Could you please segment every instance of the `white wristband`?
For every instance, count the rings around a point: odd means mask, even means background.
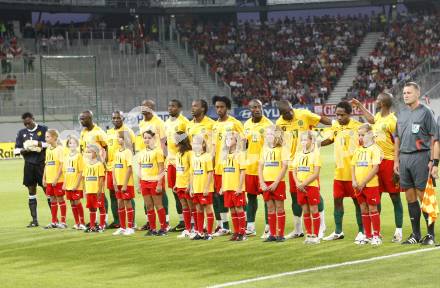
[[[48,146],[49,145],[45,142],[41,142],[42,144],[41,143],[42,147],[43,148],[47,148]]]
[[[20,152],[24,149],[20,148],[15,148],[13,151],[14,155],[18,155],[22,153]]]

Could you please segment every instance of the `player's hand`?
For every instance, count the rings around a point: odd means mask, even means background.
[[[160,193],[164,192],[163,191],[162,192],[163,188],[161,184],[158,184],[156,188],[156,192]]]
[[[53,187],[56,187],[57,183],[58,182],[54,182],[50,185]]]
[[[43,178],[42,182],[44,188],[45,186],[46,188],[47,184],[44,178]]]
[[[62,186],[62,190],[66,191],[66,188],[65,190],[66,186],[65,181]]]
[[[399,160],[395,160],[394,162],[394,166],[393,169],[395,174],[400,175],[400,165]]]
[[[353,189],[357,190],[359,186],[357,182],[356,181],[352,181],[352,185]]]
[[[302,183],[298,183],[296,187],[298,188],[296,189],[302,192],[307,192],[305,191],[305,187]]]
[[[177,188],[175,185],[172,189],[173,193],[176,194],[177,194]]]
[[[206,189],[203,193],[203,194],[206,198],[209,194],[209,193]]]
[[[348,102],[355,107],[360,107],[362,105],[360,101],[358,99],[354,98]]]
[[[263,191],[267,191],[268,189],[267,185],[264,183],[260,183],[260,189]]]
[[[238,196],[242,194],[242,189],[240,188],[238,189],[237,190],[235,193],[236,196]]]
[[[279,183],[274,182],[275,183],[273,183],[268,187],[268,191],[269,190],[272,192],[274,192],[278,186]]]
[[[358,189],[360,193],[365,187],[366,185],[366,183],[360,183],[358,186]]]
[[[125,193],[127,189],[127,185],[124,185],[121,190],[121,192]]]
[[[223,189],[221,187],[218,193],[221,195],[223,195]]]
[[[434,179],[438,179],[439,175],[438,174],[438,168],[437,166],[433,166],[431,170],[431,175]]]

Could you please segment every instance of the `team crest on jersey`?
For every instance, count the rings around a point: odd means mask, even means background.
[[[40,136],[38,137],[42,136],[42,132],[40,131],[38,131],[37,134],[37,136]]]
[[[283,131],[286,131],[286,127],[284,125],[282,128]]]
[[[414,124],[413,122],[412,127],[412,133],[418,133],[420,129],[420,124]]]
[[[260,134],[263,134],[264,133],[264,129],[262,128],[259,130]]]
[[[303,120],[299,120],[298,123],[299,126],[305,125],[304,124]]]

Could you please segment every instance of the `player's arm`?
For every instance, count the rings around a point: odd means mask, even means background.
[[[157,181],[158,181],[156,190],[159,192],[161,192],[164,187],[162,187],[162,180],[165,175],[164,166],[164,162],[162,161],[163,162],[158,162],[158,177]]]
[[[24,150],[23,146],[22,135],[21,131],[20,130],[16,137],[14,153],[14,155],[17,155],[21,154],[23,155],[28,151]]]
[[[334,143],[334,139],[326,139],[321,142],[321,146],[326,146],[330,145]]]
[[[119,186],[116,180],[115,171],[116,171],[115,166],[116,165],[113,165],[112,172],[112,176],[113,186],[115,187]]]
[[[355,176],[355,165],[351,165],[351,169],[352,181],[352,186],[355,190],[356,189],[358,188],[358,184]]]
[[[242,192],[242,188],[244,184],[245,180],[245,169],[240,169],[239,185],[237,189],[236,194],[241,194]]]
[[[361,190],[366,186],[368,182],[370,182],[373,178],[378,172],[379,168],[379,166],[380,165],[376,164],[372,166],[372,168],[364,179],[359,183],[359,187]]]
[[[320,117],[321,117],[319,121],[319,123],[326,125],[332,125],[332,121],[329,117],[321,115]]]
[[[393,169],[395,174],[400,175],[400,164],[399,160],[400,152],[400,140],[397,136],[395,137],[394,138],[394,165]]]
[[[47,167],[46,165],[43,171],[42,182],[42,183],[45,188],[47,186],[46,177],[46,167]]]
[[[83,172],[83,168],[81,167],[79,167],[78,170],[79,177],[77,177],[77,180],[74,187],[75,187],[75,190],[78,190],[79,187],[82,180],[83,180],[83,175],[82,177]]]
[[[99,182],[98,197],[100,199],[102,194],[104,193],[104,184],[105,178],[104,176],[100,176],[98,179]]]
[[[439,178],[438,177],[438,169],[439,159],[440,145],[438,140],[434,138],[432,139],[431,148],[431,160],[432,158],[431,166],[432,164],[431,172],[431,176],[435,179]]]
[[[305,188],[307,186],[314,181],[318,179],[320,171],[320,166],[314,166],[314,171],[312,175],[311,175],[302,182],[302,184]]]
[[[266,185],[265,184],[263,174],[263,170],[264,162],[260,160],[259,162],[258,171],[259,180],[260,188],[261,190],[266,191],[267,189]]]
[[[63,166],[62,168],[63,163],[61,162],[60,161],[60,165],[59,165],[55,179],[53,183],[51,183],[53,187],[54,186],[58,183],[58,182],[63,172]]]
[[[128,184],[129,180],[132,175],[133,172],[132,167],[133,166],[128,166],[127,168],[127,172],[125,176],[124,183],[123,188],[122,186],[122,191],[124,191],[124,193],[127,189]]]
[[[358,100],[354,98],[350,101],[351,104],[361,110],[362,113],[364,117],[367,121],[368,123],[373,124],[375,123],[374,115],[368,111],[368,109]]]
[[[205,184],[204,191],[204,196],[207,196],[209,192],[209,188],[211,183],[212,183],[213,179],[213,173],[214,173],[212,169],[211,171],[207,171],[207,180]]]

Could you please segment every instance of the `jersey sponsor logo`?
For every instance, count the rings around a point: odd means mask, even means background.
[[[264,165],[266,167],[277,167],[279,166],[279,162],[265,162]]]
[[[46,164],[46,166],[54,166],[55,165],[55,161],[47,161]]]
[[[368,167],[369,165],[370,164],[366,161],[358,161],[357,163],[357,167]]]
[[[310,172],[310,167],[300,167],[302,166],[298,167],[298,171],[301,172]]]
[[[96,176],[88,176],[84,179],[87,181],[97,181],[98,177]]]
[[[69,167],[66,169],[67,173],[75,173],[76,171],[77,170],[73,167]]]
[[[114,167],[117,168],[123,168],[124,166],[125,165],[118,163],[120,164],[115,164]]]
[[[235,173],[235,168],[233,167],[225,167],[224,170],[225,173]]]
[[[141,168],[152,168],[153,166],[153,164],[141,164]]]
[[[197,175],[203,175],[204,174],[204,170],[194,170],[194,173],[192,174]]]
[[[184,170],[184,167],[176,167],[176,172],[184,172],[185,168]]]

